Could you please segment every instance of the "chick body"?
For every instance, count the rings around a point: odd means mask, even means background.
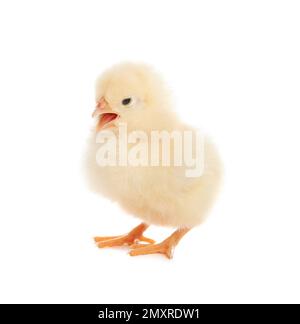
[[[89,152],[87,164],[87,172],[89,180],[90,188],[97,193],[99,193],[116,202],[128,213],[141,219],[146,223],[164,226],[177,227],[186,227],[191,228],[201,223],[212,205],[220,184],[221,167],[218,155],[214,147],[211,142],[206,142],[205,149],[205,165],[203,175],[199,178],[186,178],[183,169],[162,167],[134,167],[130,166],[124,167],[98,167],[95,157],[98,147],[95,143],[94,135],[89,141]]]

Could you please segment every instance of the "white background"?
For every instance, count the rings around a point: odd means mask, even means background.
[[[53,303],[300,303],[300,234],[299,186],[300,182],[299,126],[300,96],[300,1],[140,1],[30,1],[12,1],[0,2],[0,167],[0,302]],[[95,235],[123,234],[139,222],[125,214],[115,205],[91,193],[86,189],[81,170],[85,141],[91,124],[91,113],[94,107],[94,80],[102,70],[121,60],[142,61],[154,65],[166,78],[174,93],[179,113],[185,120],[205,129],[215,139],[222,156],[226,172],[224,187],[217,203],[207,222],[189,233],[178,246],[173,262],[158,256],[128,257],[126,249],[98,250],[91,239]],[[172,230],[152,227],[146,234],[159,240],[170,234]]]

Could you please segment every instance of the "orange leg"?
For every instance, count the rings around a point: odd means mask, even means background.
[[[148,225],[142,223],[127,234],[119,236],[101,237],[95,237],[94,239],[96,243],[99,248],[109,247],[113,247],[126,245],[130,245],[130,246],[140,241],[151,243],[155,243],[155,241],[151,239],[147,238],[143,236],[144,231],[148,228]]]
[[[162,242],[158,244],[150,244],[146,245],[142,244],[135,244],[131,246],[131,250],[129,254],[132,256],[151,254],[157,253],[164,254],[167,258],[171,259],[173,256],[174,249],[181,239],[190,229],[177,229],[179,230],[175,231],[172,235]]]

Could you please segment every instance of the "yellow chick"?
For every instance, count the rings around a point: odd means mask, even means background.
[[[182,123],[173,110],[169,93],[162,79],[151,67],[142,64],[122,63],[107,70],[96,82],[96,108],[93,114],[95,121],[88,143],[86,166],[87,179],[91,189],[118,203],[127,212],[141,219],[142,223],[125,235],[104,237],[95,237],[95,241],[99,248],[130,245],[130,256],[160,253],[172,259],[174,249],[180,240],[189,230],[203,222],[214,201],[220,185],[222,170],[218,153],[210,141],[202,137],[192,128]],[[159,244],[143,235],[151,224],[177,228],[172,235]],[[188,153],[197,151],[198,153],[187,159]],[[197,172],[191,169],[194,161],[198,168]],[[169,149],[164,140],[169,135]],[[189,152],[182,146],[193,147]]]

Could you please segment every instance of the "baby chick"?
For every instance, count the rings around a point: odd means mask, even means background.
[[[130,63],[123,63],[113,67],[100,76],[96,83],[96,108],[93,114],[96,123],[88,143],[86,170],[88,181],[91,189],[118,203],[127,212],[141,219],[141,224],[125,235],[104,237],[95,237],[95,241],[99,248],[130,245],[130,256],[159,253],[171,258],[175,247],[183,236],[191,229],[202,222],[215,199],[221,180],[221,165],[219,157],[212,143],[206,138],[203,147],[203,171],[200,177],[186,177],[185,166],[163,165],[120,165],[120,164],[100,166],[96,158],[100,145],[96,140],[97,135],[109,131],[114,134],[119,146],[122,139],[120,135],[120,125],[127,125],[127,134],[138,131],[142,131],[150,136],[151,131],[189,131],[195,133],[194,129],[183,124],[172,109],[169,93],[159,75],[147,65]],[[152,224],[171,227],[175,227],[176,231],[169,237],[159,244],[143,235],[146,229]],[[127,148],[132,148],[134,144],[130,143]],[[115,158],[119,157],[120,152],[118,150]],[[169,151],[174,152],[174,144]]]

